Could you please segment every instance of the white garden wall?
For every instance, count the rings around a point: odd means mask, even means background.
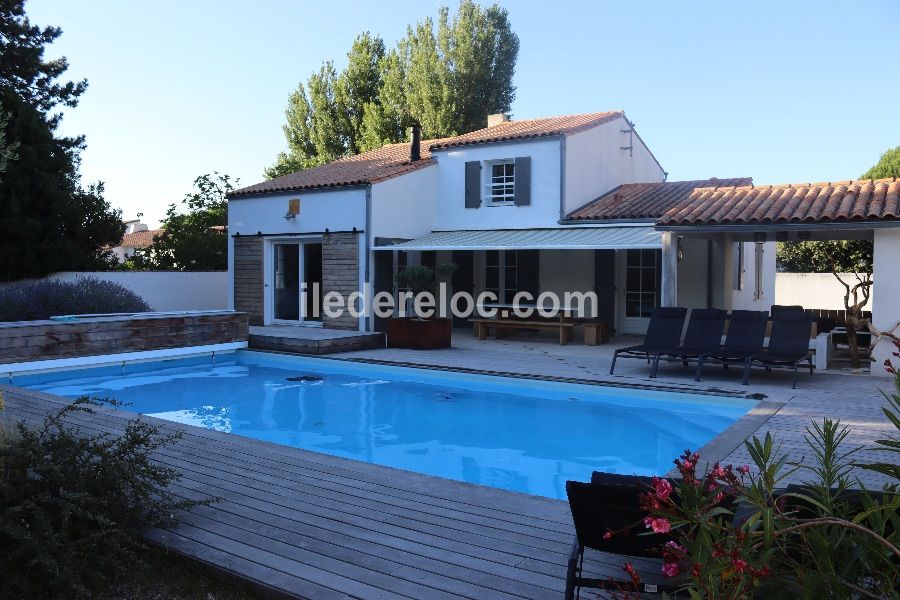
[[[228,274],[224,271],[216,272],[62,272],[49,276],[48,279],[71,281],[86,277],[91,277],[121,284],[143,298],[155,311],[206,310],[224,310],[228,308],[227,285]]]
[[[808,308],[831,310],[845,310],[844,298],[845,289],[831,273],[776,273],[775,284],[775,304],[784,305],[801,305]],[[853,274],[844,274],[843,279],[852,285],[856,280]],[[864,310],[871,310],[871,305],[867,305]]]
[[[872,305],[873,317],[873,326],[882,331],[892,331],[898,334],[897,326],[900,321],[900,278],[896,274],[897,257],[900,256],[900,229],[876,229],[874,236],[874,254],[873,259],[874,267],[873,280],[880,283],[873,285]],[[873,356],[872,374],[887,376],[882,363],[887,359],[891,359],[895,365],[900,361],[891,354],[896,350],[890,339],[884,338],[874,347]]]

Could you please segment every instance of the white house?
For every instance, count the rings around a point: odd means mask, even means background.
[[[394,273],[405,264],[457,264],[450,291],[494,291],[503,303],[519,291],[596,291],[598,299],[597,313],[619,332],[642,333],[653,308],[660,305],[768,310],[775,298],[775,240],[865,237],[876,240],[876,260],[895,240],[900,222],[895,181],[754,187],[750,178],[672,182],[622,111],[609,112],[510,122],[505,115],[490,115],[486,128],[453,138],[419,141],[415,129],[410,143],[395,144],[237,190],[229,196],[229,291],[233,308],[250,312],[252,325],[281,323],[374,331],[385,325],[373,317],[304,317],[299,289],[319,282],[322,293],[393,290]],[[884,309],[880,323],[900,319],[900,310],[878,304],[880,289],[875,296],[875,310]],[[847,204],[848,197],[863,198],[860,206]]]
[[[459,267],[452,280],[453,291],[495,291],[502,300],[519,290],[603,289],[609,291],[617,277],[624,280],[628,250],[639,258],[643,249],[659,256],[662,236],[645,220],[585,224],[568,220],[566,215],[625,183],[663,183],[665,172],[621,111],[511,122],[503,116],[493,116],[490,127],[454,138],[397,144],[235,191],[229,198],[230,266],[233,306],[250,313],[255,324],[303,323],[297,291],[300,283],[322,283],[323,294],[333,290],[347,294],[369,284],[375,291],[393,288],[393,275],[401,264],[453,262]],[[655,282],[653,289],[623,290],[623,294],[643,293],[647,300],[619,321],[626,330],[640,330],[650,307],[659,303],[660,287]],[[325,320],[324,326],[372,330],[382,326],[376,320],[346,316]],[[624,303],[625,295],[604,307],[604,317],[615,318],[616,305]],[[661,261],[653,259],[654,282],[660,280]],[[604,253],[622,253],[619,263],[610,262]]]
[[[111,248],[112,253],[115,255],[119,263],[123,263],[128,258],[134,255],[136,249],[142,249],[151,246],[155,237],[159,235],[162,231],[161,229],[150,230],[148,225],[141,222],[140,219],[136,219],[124,222],[125,227],[125,231],[122,239],[117,246]]]

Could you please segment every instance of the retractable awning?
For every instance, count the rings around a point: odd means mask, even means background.
[[[420,238],[394,244],[374,247],[374,250],[428,251],[433,250],[498,250],[533,249],[661,249],[661,234],[654,229],[652,225],[647,226],[623,226],[588,228],[579,227],[543,229],[488,230],[441,231],[428,234]]]

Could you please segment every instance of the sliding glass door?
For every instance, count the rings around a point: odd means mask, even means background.
[[[273,264],[274,268],[273,289],[273,320],[280,322],[309,323],[321,323],[322,271],[322,243],[317,241],[303,242],[276,242],[273,247]]]

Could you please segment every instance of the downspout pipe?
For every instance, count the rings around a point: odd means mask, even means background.
[[[713,240],[709,239],[707,241],[707,309],[713,308]]]
[[[370,281],[370,266],[372,249],[371,240],[372,191],[372,187],[369,183],[365,189],[365,225],[364,238],[365,248],[364,271],[363,292],[367,291],[366,287],[371,288]],[[364,321],[364,331],[370,332],[370,326],[371,312],[370,307],[366,306]],[[367,296],[364,302],[368,302]]]
[[[559,217],[560,223],[564,220],[566,216],[565,206],[566,194],[565,180],[566,176],[566,137],[561,135],[560,140],[560,196]]]

